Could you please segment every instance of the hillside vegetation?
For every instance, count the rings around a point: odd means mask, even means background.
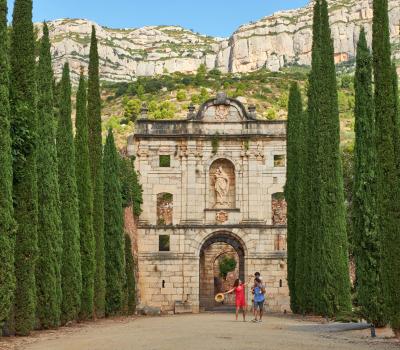
[[[201,66],[196,74],[188,74],[176,73],[153,77],[138,78],[134,83],[103,83],[102,87],[103,109],[103,133],[110,127],[114,127],[117,143],[120,148],[125,146],[127,136],[134,132],[134,122],[139,115],[143,102],[147,105],[149,118],[156,119],[181,119],[186,117],[189,105],[193,104],[197,109],[206,100],[215,96],[218,91],[225,91],[229,97],[237,98],[247,106],[256,105],[258,118],[272,120],[285,120],[287,116],[288,92],[291,81],[298,81],[304,97],[306,96],[308,68],[297,66],[286,68],[278,72],[270,72],[264,69],[249,73],[241,74],[223,74],[217,70],[206,71],[205,67]],[[339,100],[341,121],[342,145],[351,147],[354,137],[354,120],[353,116],[354,98],[353,80],[351,64],[339,66],[338,73]]]

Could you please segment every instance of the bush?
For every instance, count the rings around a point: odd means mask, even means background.
[[[179,90],[177,93],[177,100],[180,102],[185,101],[187,98],[186,92],[183,90]]]
[[[268,109],[265,113],[265,115],[266,119],[271,120],[276,120],[277,118],[277,113],[274,107],[272,107]]]
[[[124,118],[127,120],[135,121],[139,115],[140,114],[141,106],[141,101],[138,99],[133,99],[129,100],[125,100],[123,101],[124,105]]]

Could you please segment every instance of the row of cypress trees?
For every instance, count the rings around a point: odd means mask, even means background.
[[[123,217],[123,189],[137,190],[136,198],[140,198],[142,192],[138,183],[121,185],[120,165],[124,164],[117,151],[111,130],[109,130],[103,156],[99,70],[96,34],[93,27],[90,59],[88,88],[82,71],[77,94],[76,133],[75,140],[73,136],[70,70],[67,63],[63,69],[61,82],[55,86],[52,68],[48,26],[44,24],[37,65],[35,54],[35,39],[32,20],[32,0],[15,0],[10,46],[8,42],[7,19],[7,2],[0,0],[0,161],[0,306],[0,326],[19,335],[28,335],[33,328],[50,329],[74,320],[81,320],[134,311],[135,300],[134,285],[133,263],[130,240],[124,236]],[[107,239],[104,247],[104,234]]]
[[[337,94],[332,42],[330,36],[326,0],[317,0],[314,10],[312,69],[309,80],[307,114],[302,110],[300,89],[295,82],[290,89],[288,124],[288,160],[286,194],[288,205],[288,280],[291,297],[291,307],[294,312],[333,315],[350,310],[346,235],[344,221],[343,190],[339,148],[339,122],[337,108]],[[384,326],[388,321],[398,336],[400,331],[400,308],[399,303],[400,277],[400,126],[397,73],[391,59],[387,0],[374,0],[373,41],[373,55],[368,48],[365,31],[361,30],[357,48],[356,71],[354,80],[355,92],[355,157],[353,219],[355,247],[357,301],[363,317],[376,326]],[[306,222],[303,218],[304,207],[311,214]]]
[[[288,160],[286,194],[288,202],[288,279],[291,296],[291,305],[294,312],[331,316],[349,311],[351,307],[350,296],[350,286],[348,270],[348,256],[342,169],[340,154],[340,133],[337,88],[333,44],[329,24],[328,8],[326,0],[316,0],[314,8],[312,66],[309,78],[308,97],[308,112],[303,111],[298,84],[293,84],[290,93],[288,125]],[[305,221],[304,212],[310,213]]]

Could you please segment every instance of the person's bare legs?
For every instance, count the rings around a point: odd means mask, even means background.
[[[242,307],[243,316],[243,320],[245,323],[246,319],[246,308],[244,307]]]
[[[239,307],[237,305],[236,310],[236,322],[238,319]]]
[[[259,321],[262,321],[263,313],[263,307],[260,307],[259,310]]]

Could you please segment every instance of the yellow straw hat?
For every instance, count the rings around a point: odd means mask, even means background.
[[[218,293],[215,297],[215,301],[221,303],[219,302],[223,302],[225,297],[223,293]]]

